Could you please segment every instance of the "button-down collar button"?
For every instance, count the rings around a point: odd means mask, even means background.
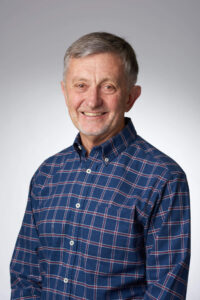
[[[104,160],[106,163],[109,161],[109,158],[105,157]]]
[[[89,175],[91,173],[91,169],[87,169],[86,171]]]
[[[65,278],[63,279],[64,283],[68,283],[68,278]]]
[[[74,245],[74,241],[72,239],[70,242],[70,246],[73,246]]]
[[[76,203],[76,208],[80,208],[80,203]]]

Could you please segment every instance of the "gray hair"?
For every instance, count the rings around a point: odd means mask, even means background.
[[[118,54],[122,61],[124,65],[125,75],[126,73],[129,87],[135,84],[137,80],[137,76],[139,68],[138,65],[135,52],[129,43],[122,38],[112,34],[105,32],[94,32],[85,35],[81,37],[72,44],[67,50],[64,57],[64,70],[63,74],[64,80],[67,72],[68,63],[70,58],[79,58],[94,54],[103,53],[113,53]]]

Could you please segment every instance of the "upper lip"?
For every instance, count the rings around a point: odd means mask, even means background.
[[[82,111],[82,113],[90,115],[100,115],[106,113],[104,112],[95,112],[91,111],[93,112],[87,111]]]

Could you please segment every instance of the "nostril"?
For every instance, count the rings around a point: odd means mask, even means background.
[[[88,105],[90,108],[94,108],[98,107],[102,105],[102,101],[99,99],[93,99],[88,101]]]

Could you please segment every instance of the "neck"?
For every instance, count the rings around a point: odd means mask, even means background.
[[[87,155],[88,157],[90,153],[93,148],[93,147],[98,146],[105,142],[117,134],[123,129],[125,124],[123,123],[118,129],[118,130],[111,132],[108,136],[106,131],[105,135],[96,135],[98,136],[92,135],[86,135],[80,132],[81,141],[87,153]]]

